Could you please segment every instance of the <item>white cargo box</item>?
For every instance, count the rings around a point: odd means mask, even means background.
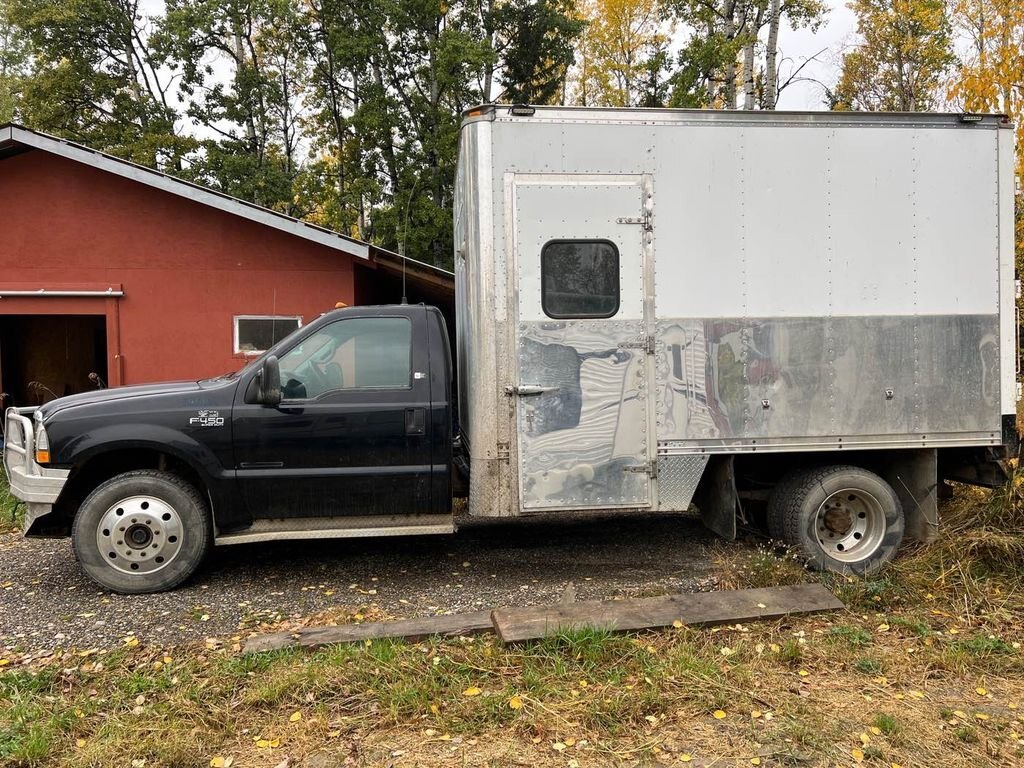
[[[512,515],[556,509],[687,509],[710,455],[994,446],[1002,443],[1002,416],[1014,413],[1016,355],[1013,260],[1013,131],[1001,116],[921,115],[582,109],[485,107],[469,115],[462,131],[455,207],[460,424],[472,460],[470,512],[479,515]]]

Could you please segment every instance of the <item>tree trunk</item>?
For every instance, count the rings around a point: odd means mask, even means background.
[[[767,39],[765,59],[765,76],[762,100],[762,109],[774,110],[778,100],[778,86],[777,51],[779,30],[781,18],[780,7],[780,0],[770,0],[770,9],[769,30]]]
[[[491,91],[494,72],[494,63],[490,61],[485,64],[484,80],[482,91],[482,103],[491,103]],[[487,39],[489,48],[493,53],[495,37],[493,27],[489,26],[494,22],[492,18],[494,6],[494,0],[488,0],[485,4],[485,20],[488,26]]]
[[[755,92],[754,61],[755,43],[753,38],[744,46],[743,53],[744,83],[744,94],[743,109],[749,111],[753,110],[755,106]]]
[[[724,109],[734,109],[736,105],[736,60],[731,56],[723,71],[723,81],[721,93]],[[730,42],[736,38],[736,22],[735,18],[736,6],[735,0],[730,0],[725,4],[723,28],[726,40]]]

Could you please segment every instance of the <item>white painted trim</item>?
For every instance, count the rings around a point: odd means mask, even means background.
[[[343,236],[331,231],[168,175],[79,145],[15,126],[5,128],[9,140],[69,159],[255,222],[360,258],[369,260],[369,245]]]
[[[297,322],[297,328],[302,328],[302,316],[298,315],[256,315],[246,314],[233,316],[233,354],[243,354],[249,356],[257,356],[264,353],[267,350],[244,350],[240,348],[239,339],[239,320],[271,320],[278,321],[293,320]]]

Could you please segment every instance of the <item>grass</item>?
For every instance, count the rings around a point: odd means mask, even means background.
[[[24,505],[11,494],[7,480],[6,471],[0,463],[0,526],[8,524],[15,526],[20,527],[24,516]]]
[[[82,656],[72,651],[26,662],[8,650],[0,655],[0,754],[2,766],[207,766],[214,757],[241,767],[295,764],[323,752],[340,765],[648,765],[679,763],[689,754],[695,764],[728,765],[853,765],[860,753],[868,764],[969,766],[1024,761],[1024,665],[1018,624],[1024,605],[1018,538],[1023,530],[1018,481],[999,495],[962,490],[944,510],[945,533],[931,548],[912,547],[898,564],[872,579],[822,577],[850,606],[847,612],[736,626],[625,634],[588,630],[567,632],[532,643],[503,647],[494,637],[431,639],[416,643],[381,641],[302,652],[291,650],[244,656],[232,644],[121,648]],[[765,549],[723,546],[716,563],[723,587],[765,586],[813,579],[794,558]]]

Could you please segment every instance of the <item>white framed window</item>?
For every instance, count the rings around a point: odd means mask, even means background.
[[[234,319],[233,348],[235,354],[255,355],[260,354],[296,330],[301,326],[301,316],[249,315],[236,315]]]

